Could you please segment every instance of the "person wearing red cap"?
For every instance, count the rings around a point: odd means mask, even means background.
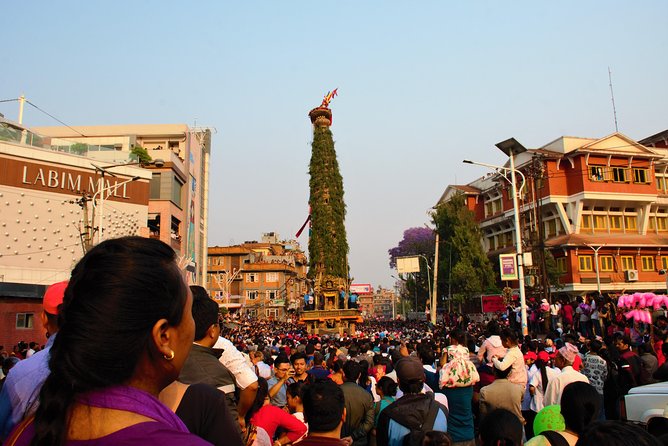
[[[69,281],[62,281],[48,287],[43,298],[43,311],[41,317],[42,323],[47,333],[48,341],[44,349],[34,354],[30,357],[16,364],[9,373],[0,393],[0,441],[4,440],[9,434],[14,426],[18,424],[24,418],[35,412],[40,389],[49,374],[48,362],[50,349],[55,339],[58,328],[58,320],[59,306],[62,305],[64,293]]]

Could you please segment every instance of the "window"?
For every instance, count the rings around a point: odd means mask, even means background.
[[[513,232],[508,232],[506,233],[505,234],[506,246],[513,246],[514,244],[514,236]]]
[[[633,168],[634,183],[640,183],[645,184],[649,183],[649,173],[648,169],[640,168]]]
[[[268,318],[277,318],[278,316],[278,308],[269,308],[265,310],[265,316]]]
[[[607,216],[603,215],[595,215],[594,218],[594,229],[602,230],[603,229],[607,229]]]
[[[252,291],[248,290],[246,291],[247,295],[247,299],[252,300],[256,300],[258,296],[258,291]]]
[[[171,195],[170,200],[180,208],[181,206],[181,199],[183,184],[180,179],[175,176],[174,175],[173,179],[171,191]]]
[[[161,178],[161,174],[159,173],[152,173],[152,177],[150,183],[150,199],[160,199]]]
[[[617,215],[612,215],[609,217],[610,229],[612,230],[622,231],[622,217]]]
[[[610,272],[614,271],[614,265],[613,258],[614,257],[610,256],[605,255],[607,256],[601,256],[599,257],[600,261],[600,271]]]
[[[487,202],[486,204],[485,202],[485,217],[493,215],[493,205],[491,202]]]
[[[652,256],[641,256],[642,270],[645,271],[654,271],[655,269],[655,264],[654,257]]]
[[[627,170],[626,168],[618,167],[613,167],[612,170],[612,177],[614,182],[626,182],[628,181],[627,174]]]
[[[547,229],[547,236],[550,237],[557,235],[557,221],[555,220],[551,220],[546,223]]]
[[[257,283],[258,281],[258,273],[246,273],[246,282],[249,283]]]
[[[633,231],[637,231],[637,217],[635,216],[625,216],[624,219],[625,230],[628,232]]]
[[[273,300],[276,299],[278,294],[276,290],[267,290],[266,293],[267,297],[269,300]]]
[[[582,271],[593,271],[592,264],[592,256],[579,256],[579,270]]]
[[[592,216],[590,215],[583,215],[581,221],[581,228],[586,229],[590,229],[592,226]]]
[[[277,272],[271,272],[265,274],[265,282],[277,282],[279,281],[279,277]]]
[[[593,181],[605,181],[607,176],[606,174],[605,176],[607,170],[605,166],[590,166],[590,179]]]
[[[566,257],[555,258],[556,263],[557,271],[559,274],[563,274],[567,273],[568,268],[567,259]]]
[[[662,217],[658,216],[656,218],[656,227],[658,231],[668,231],[668,217],[660,216]]]
[[[631,270],[635,270],[635,266],[634,257],[632,256],[621,256],[622,270],[623,271]]]
[[[666,191],[667,181],[666,177],[656,175],[656,181],[657,189],[662,192],[664,192]]]
[[[29,329],[33,328],[34,317],[34,313],[16,313],[16,329]]]
[[[502,197],[494,197],[493,199],[491,196],[485,204],[485,216],[488,217],[495,214],[502,212]]]
[[[662,257],[661,258],[661,265],[663,270],[668,270],[668,257],[664,256]]]

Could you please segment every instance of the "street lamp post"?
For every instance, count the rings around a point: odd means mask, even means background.
[[[92,198],[94,204],[96,196],[100,195],[100,206],[98,229],[98,243],[103,242],[103,237],[102,233],[103,229],[103,212],[104,208],[105,194],[107,194],[107,197],[115,193],[120,187],[137,180],[141,177],[135,176],[128,180],[118,183],[116,183],[112,186],[104,187],[104,176],[102,175],[100,183],[98,187],[98,191],[96,191]]]
[[[598,251],[606,245],[595,246],[587,244],[585,245],[587,246],[594,251],[594,257],[596,277],[598,295],[600,298],[601,294],[601,286],[600,279],[599,266]]]
[[[431,268],[429,265],[427,257],[419,253],[418,257],[420,257],[424,259],[427,267],[428,289],[429,289],[428,295],[427,302],[431,300],[429,297],[431,294],[432,289],[430,273],[431,273]],[[416,306],[415,310],[417,313],[417,285],[416,288]],[[431,310],[435,312],[435,308]],[[435,323],[435,320],[431,321]],[[435,297],[435,293],[434,291],[434,295]],[[434,314],[436,313],[431,313]]]
[[[528,150],[513,138],[509,139],[496,144],[497,148],[504,152],[509,158],[510,166],[509,168],[481,163],[477,163],[467,160],[464,161],[465,163],[483,165],[481,166],[490,167],[496,170],[500,170],[509,171],[511,175],[511,183],[513,203],[516,251],[521,313],[521,324],[523,336],[528,334],[526,299],[523,264],[523,255],[520,220],[519,216],[520,210],[518,200],[516,173],[519,173],[523,179],[523,187],[526,182],[523,174],[515,169],[515,164],[514,159],[515,155],[525,152]]]
[[[100,199],[98,227],[98,244],[104,240],[103,236],[104,212],[105,191],[109,189],[112,190],[110,195],[116,192],[119,187],[136,180],[141,177],[136,176],[128,180],[106,188],[104,178],[106,173],[108,173],[112,176],[116,176],[108,169],[127,166],[144,166],[153,165],[159,168],[164,166],[164,160],[158,159],[149,162],[136,161],[125,163],[103,166],[99,166],[93,165],[96,171],[100,171],[101,175],[98,184],[98,191],[93,196],[93,204],[95,207],[94,200],[96,195],[100,194]]]
[[[402,308],[402,313],[405,321],[406,317],[405,300],[405,299],[402,292],[400,295],[401,302]],[[402,287],[402,291],[406,289],[406,283],[405,285],[406,280],[404,279],[397,278],[396,276],[392,275],[391,276],[391,277],[398,281],[400,281],[403,283]]]

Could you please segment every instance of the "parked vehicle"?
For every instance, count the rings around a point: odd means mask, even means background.
[[[668,426],[668,382],[662,382],[651,384],[632,388],[625,397],[625,406],[622,412],[622,418],[629,421],[641,423],[647,426],[650,431],[658,429],[663,430],[664,426]]]

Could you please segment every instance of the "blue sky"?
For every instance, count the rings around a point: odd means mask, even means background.
[[[355,281],[392,286],[387,250],[397,245],[405,229],[428,222],[427,212],[448,184],[466,183],[487,172],[482,168],[461,164],[463,157],[498,165],[506,160],[493,144],[513,136],[532,149],[562,136],[602,137],[614,131],[608,72],[611,68],[620,131],[638,140],[668,128],[667,33],[659,18],[668,16],[668,1],[511,1],[337,1],[333,2],[293,1],[118,1],[7,2],[0,18],[0,35],[3,45],[0,73],[0,100],[25,94],[28,99],[70,125],[97,125],[135,123],[184,123],[215,127],[210,192],[209,245],[223,245],[258,239],[262,232],[276,231],[285,238],[293,237],[307,215],[311,130],[307,115],[329,89],[340,88],[331,106],[334,114],[333,132],[346,194],[350,263]],[[29,126],[58,124],[30,107],[23,120]],[[17,105],[0,103],[0,112],[16,120]]]

